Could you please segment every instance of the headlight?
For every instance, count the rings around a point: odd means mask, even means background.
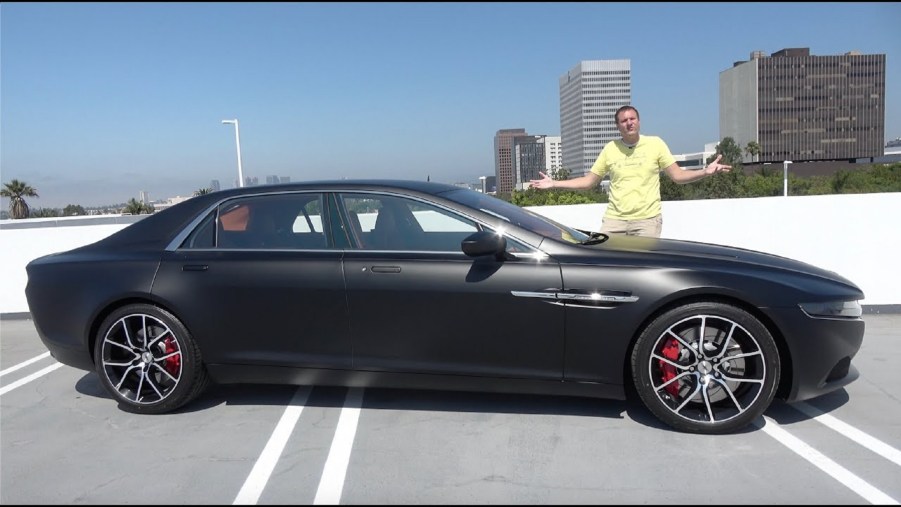
[[[806,303],[798,304],[803,311],[812,317],[837,318],[857,318],[862,316],[862,308],[859,301],[832,301],[830,302]]]

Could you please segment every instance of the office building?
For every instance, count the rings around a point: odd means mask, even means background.
[[[515,137],[528,135],[523,127],[514,129],[502,129],[497,131],[494,141],[496,191],[500,193],[508,193],[513,190],[515,182],[513,158],[513,142]]]
[[[513,159],[514,189],[523,190],[528,188],[529,181],[533,179],[540,179],[540,171],[552,176],[561,166],[562,162],[561,157],[562,153],[560,136],[531,135],[527,136],[518,136],[513,138]]]
[[[548,175],[556,172],[556,170],[563,167],[562,152],[562,140],[561,136],[544,136],[545,154],[545,171]]]
[[[221,189],[219,180],[218,179],[214,179],[210,181],[210,186],[209,188],[213,191],[218,191]]]
[[[479,190],[483,193],[490,194],[496,194],[496,176],[479,176],[480,186]]]
[[[882,156],[884,147],[886,56],[882,54],[861,54],[855,51],[833,56],[811,56],[808,48],[787,48],[768,56],[760,51],[751,52],[749,61],[735,62],[732,68],[721,72],[719,85],[720,139],[731,136],[743,149],[751,140],[759,144],[761,153],[753,161],[746,155],[746,162],[818,161],[845,160]]]
[[[631,104],[631,62],[627,59],[621,60],[596,60],[582,61],[559,78],[560,108],[560,122],[563,157],[562,166],[570,171],[571,177],[582,176],[588,172],[605,144],[620,137],[615,122],[615,112],[619,107]]]

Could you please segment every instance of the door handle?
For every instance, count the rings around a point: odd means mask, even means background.
[[[196,265],[188,264],[183,266],[183,271],[206,271],[210,268],[209,267],[208,265]]]
[[[401,273],[401,267],[397,266],[372,266],[371,271],[375,273]]]

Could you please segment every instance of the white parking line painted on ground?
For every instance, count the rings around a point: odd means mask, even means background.
[[[815,407],[804,402],[801,402],[790,405],[812,418],[852,440],[900,466],[901,466],[901,451],[834,417],[821,411]]]
[[[794,452],[822,470],[866,500],[873,504],[885,504],[898,505],[899,502],[884,493],[791,434],[769,417],[764,417],[765,423],[761,425],[755,421],[756,426]]]
[[[27,366],[42,359],[49,357],[50,355],[49,351],[42,354],[31,359],[25,361],[16,365],[5,370],[0,371],[0,377],[7,374]]]
[[[336,431],[317,491],[313,504],[338,504],[341,496],[352,446],[356,431],[362,404],[363,388],[350,388],[346,396],[345,405],[340,415]]]
[[[293,397],[278,423],[268,442],[234,501],[232,505],[249,505],[256,504],[272,473],[306,403],[311,390],[309,386],[301,386],[296,391]]]
[[[26,384],[42,376],[55,370],[63,365],[58,362],[39,371],[1,388],[0,389],[0,396],[16,388]]]

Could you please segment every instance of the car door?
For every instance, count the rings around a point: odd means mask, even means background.
[[[351,368],[352,360],[340,249],[335,247],[330,237],[326,199],[319,193],[277,193],[229,200],[219,205],[178,248],[165,254],[152,292],[179,315],[199,343],[205,360],[210,363],[259,364],[327,368]]]
[[[344,261],[355,369],[375,371],[390,371],[527,378],[562,378],[564,331],[564,306],[515,295],[561,286],[560,267],[550,259],[536,260],[535,251],[521,244],[510,248],[520,250],[518,257],[500,261],[490,257],[472,259],[461,252],[461,240],[482,227],[471,219],[437,205],[410,198],[379,193],[341,193],[339,200],[352,226],[354,246],[346,251]]]

